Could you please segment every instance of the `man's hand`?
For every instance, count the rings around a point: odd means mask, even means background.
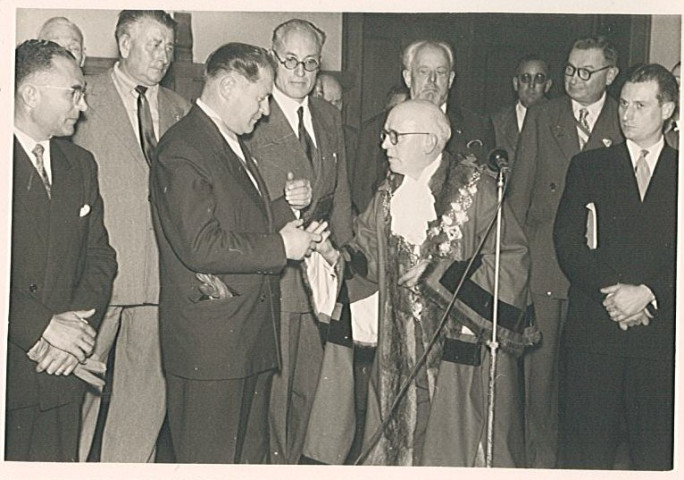
[[[423,275],[429,264],[429,260],[422,260],[416,265],[403,274],[398,280],[398,284],[407,288],[411,288],[417,285],[422,275]]]
[[[645,309],[640,312],[623,320],[618,322],[619,327],[624,331],[625,331],[632,327],[641,325],[648,326],[650,322],[650,319],[647,314]]]
[[[36,373],[46,372],[50,375],[62,375],[66,376],[70,375],[79,364],[78,360],[72,355],[49,344],[45,339],[41,338],[26,355],[33,361],[37,362]]]
[[[308,179],[299,179],[295,180],[292,172],[287,172],[287,180],[285,186],[285,198],[292,209],[301,210],[310,205],[312,198],[312,190],[310,182]]]
[[[298,228],[303,224],[303,220],[299,219],[287,223],[279,232],[283,240],[287,259],[293,260],[300,260],[312,251],[316,243],[321,241],[323,235]]]
[[[340,255],[338,251],[333,247],[331,242],[329,239],[331,233],[327,228],[329,224],[325,221],[320,223],[313,221],[306,230],[321,235],[321,240],[313,245],[313,250],[321,254],[326,261],[331,265],[335,265]]]
[[[654,300],[653,294],[647,286],[643,285],[617,284],[612,286],[602,288],[601,292],[607,295],[603,302],[603,304],[611,318],[615,321],[622,321],[644,310],[649,303]]]
[[[76,357],[79,362],[83,362],[92,353],[95,343],[96,331],[88,323],[86,319],[90,318],[96,311],[92,309],[87,311],[69,311],[54,315],[50,321],[42,336],[49,344]]]

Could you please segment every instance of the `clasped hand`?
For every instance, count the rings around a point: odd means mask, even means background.
[[[619,283],[611,286],[602,288],[600,292],[606,294],[603,305],[612,320],[618,323],[621,330],[626,330],[631,327],[641,325],[648,326],[650,319],[645,309],[648,304],[653,301],[654,297],[650,289],[644,285],[639,285],[621,284]]]

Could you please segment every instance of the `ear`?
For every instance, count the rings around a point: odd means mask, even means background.
[[[450,89],[452,85],[455,78],[455,72],[451,70],[449,78],[448,87]]]
[[[19,96],[25,105],[30,108],[34,108],[38,103],[40,99],[40,90],[33,85],[29,84],[23,84],[19,89]]]
[[[548,93],[551,88],[553,84],[553,80],[550,78],[546,81],[546,84],[544,88],[544,93]]]
[[[619,68],[617,67],[612,67],[608,69],[608,72],[606,78],[606,86],[611,85],[619,73]]]
[[[402,71],[402,76],[407,87],[410,91],[411,85],[411,74],[410,70],[405,69],[403,70]]]
[[[673,102],[664,102],[662,106],[662,113],[663,111],[662,117],[664,121],[668,120],[673,114],[675,110],[675,103]]]
[[[436,135],[432,133],[428,134],[430,135],[425,135],[426,140],[425,141],[425,153],[432,153],[435,149],[438,143],[438,139]]]
[[[118,44],[119,52],[121,58],[128,58],[130,53],[131,45],[131,38],[128,33],[124,33],[120,36]]]
[[[512,79],[513,88],[515,92],[518,92],[519,86],[519,81],[517,76],[513,76]]]
[[[224,76],[220,79],[219,84],[220,88],[219,90],[221,95],[227,98],[231,95],[234,90],[235,86],[237,82],[237,78],[235,76],[234,72],[230,71]]]

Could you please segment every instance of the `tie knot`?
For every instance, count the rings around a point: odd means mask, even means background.
[[[589,111],[585,108],[583,108],[579,110],[579,121],[582,122],[586,120],[588,116]]]
[[[303,120],[304,111],[303,106],[300,106],[297,110],[297,111],[299,122],[302,122]]]
[[[148,87],[141,85],[137,85],[135,88],[136,92],[138,92],[138,94],[144,96],[146,92],[148,89]]]
[[[41,157],[41,159],[44,152],[44,147],[40,144],[36,144],[36,145],[32,151],[32,153],[37,157]]]
[[[645,160],[647,156],[649,153],[649,151],[645,149],[642,149],[640,153],[640,159],[641,159]]]

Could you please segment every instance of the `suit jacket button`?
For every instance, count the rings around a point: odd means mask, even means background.
[[[30,285],[29,283],[29,291],[32,293],[34,293],[38,291],[38,287],[35,283],[31,283]]]
[[[556,191],[556,184],[552,182],[549,186],[551,191],[554,192]]]
[[[265,302],[266,300],[266,296],[264,295],[260,295],[259,299],[261,303],[262,302]]]

